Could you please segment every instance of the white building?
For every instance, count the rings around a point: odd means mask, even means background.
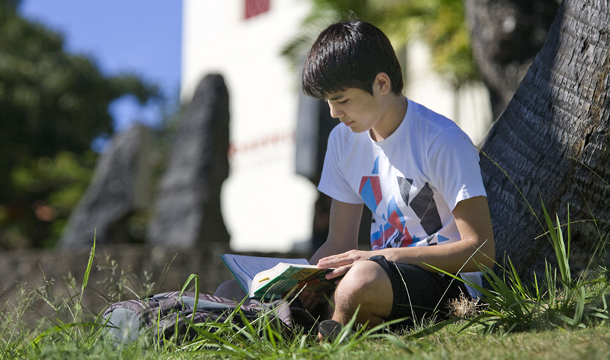
[[[297,34],[300,21],[309,12],[310,0],[183,0],[183,32],[182,99],[190,99],[199,81],[208,73],[218,73],[224,76],[229,91],[231,120],[230,131],[231,143],[230,156],[231,172],[222,189],[222,208],[225,221],[231,236],[231,245],[235,250],[290,251],[295,243],[307,242],[310,237],[313,217],[313,205],[317,197],[316,189],[311,182],[295,173],[295,134],[298,106],[298,86],[300,75],[290,69],[287,61],[280,56],[281,48]],[[427,68],[429,57],[424,47],[414,42],[408,48],[406,95],[440,113],[454,119],[478,143],[487,129],[486,122],[491,116],[489,110],[474,113],[474,109],[488,109],[486,93],[482,88],[455,94],[450,86],[437,79]],[[457,95],[460,101],[459,113],[455,117],[456,108],[454,100]]]

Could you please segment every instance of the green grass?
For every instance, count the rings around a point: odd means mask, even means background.
[[[606,326],[576,330],[556,330],[537,332],[525,332],[506,334],[485,334],[475,331],[460,332],[461,327],[453,324],[436,333],[418,341],[411,340],[406,336],[398,336],[411,351],[406,352],[385,339],[369,339],[343,352],[325,352],[325,346],[308,340],[303,351],[288,351],[285,347],[283,353],[258,354],[258,358],[285,358],[306,359],[331,358],[356,360],[391,359],[551,359],[610,359],[610,329]],[[56,340],[46,339],[41,343],[40,350],[27,349],[22,358],[59,359],[173,359],[208,359],[233,357],[226,354],[220,354],[180,351],[176,349],[158,349],[144,342],[118,347],[108,341],[100,341],[92,345],[86,344],[72,339]]]
[[[70,295],[63,299],[55,299],[45,286],[38,289],[23,289],[15,305],[6,305],[0,309],[0,359],[26,358],[55,359],[152,359],[165,358],[194,359],[229,358],[253,359],[266,358],[317,359],[323,358],[356,359],[384,359],[392,358],[425,359],[593,359],[610,358],[610,328],[607,321],[609,314],[607,300],[610,296],[610,286],[606,269],[598,264],[591,264],[588,270],[576,277],[570,272],[569,259],[571,235],[569,218],[563,226],[557,218],[554,223],[544,209],[549,240],[557,253],[558,267],[547,265],[543,281],[528,286],[522,283],[515,269],[510,267],[502,278],[488,270],[486,276],[492,289],[481,289],[486,305],[478,308],[474,315],[464,318],[455,317],[442,323],[421,325],[408,332],[395,333],[357,328],[352,321],[347,325],[343,334],[332,343],[318,343],[316,335],[298,329],[283,332],[269,312],[241,327],[231,322],[230,318],[243,316],[238,310],[232,313],[227,321],[190,325],[198,333],[194,339],[173,338],[163,341],[145,335],[133,344],[116,345],[107,333],[108,328],[100,314],[93,313],[82,307],[82,297],[87,287],[95,253],[94,244],[80,288],[73,276],[65,283]],[[55,316],[42,318],[37,326],[27,327],[22,320],[35,301],[44,301],[55,310]],[[198,276],[192,275],[183,286],[182,291],[193,283],[198,292]],[[150,293],[150,286],[144,286],[143,295]],[[606,238],[600,240],[599,249],[603,249]],[[138,294],[131,288],[127,288],[131,294]]]
[[[418,343],[407,340],[406,344],[414,351],[411,355],[395,349],[389,344],[381,342],[366,342],[366,351],[355,351],[338,358],[371,360],[376,359],[507,359],[606,359],[610,357],[610,328],[604,327],[573,331],[555,330],[539,332],[526,332],[506,334],[484,334],[474,331],[459,333],[459,326],[450,326]]]

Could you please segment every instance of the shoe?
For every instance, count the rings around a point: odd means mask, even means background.
[[[318,337],[320,340],[324,340],[332,342],[339,336],[343,327],[339,322],[332,320],[325,320],[320,322],[318,326]]]

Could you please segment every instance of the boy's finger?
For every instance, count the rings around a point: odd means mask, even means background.
[[[344,275],[348,272],[352,265],[353,264],[349,264],[349,265],[338,267],[334,270],[326,274],[326,279],[330,279],[337,278]]]
[[[315,297],[311,299],[305,304],[304,302],[303,307],[305,309],[310,310],[314,309],[317,306],[319,302],[319,298],[317,297]]]
[[[312,292],[308,291],[306,295],[302,293],[300,297],[299,298],[301,302],[301,304],[304,309],[309,309],[307,310],[314,308],[319,302],[319,296],[314,292]]]
[[[346,252],[342,253],[325,257],[320,259],[319,262],[325,262],[338,260],[348,258],[351,254],[351,252]]]
[[[337,268],[341,266],[349,265],[353,263],[353,259],[347,258],[336,258],[338,259],[326,260],[323,259],[316,265],[320,268]]]

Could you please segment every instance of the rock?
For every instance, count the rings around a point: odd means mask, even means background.
[[[148,226],[148,241],[154,245],[192,248],[205,241],[228,242],[229,236],[222,217],[220,206],[220,192],[223,181],[228,177],[229,167],[228,161],[229,133],[229,105],[228,92],[221,75],[208,75],[199,84],[192,100],[188,106],[175,139],[168,165],[163,175],[159,191],[155,199],[155,215]]]
[[[90,247],[93,243],[95,231],[96,242],[100,244],[130,243],[132,239],[127,228],[127,220],[135,211],[149,207],[151,202],[151,172],[149,160],[149,155],[151,144],[151,134],[149,129],[139,123],[125,132],[115,135],[108,151],[101,156],[97,164],[93,179],[87,190],[69,217],[68,222],[58,246],[65,248],[82,247]]]

